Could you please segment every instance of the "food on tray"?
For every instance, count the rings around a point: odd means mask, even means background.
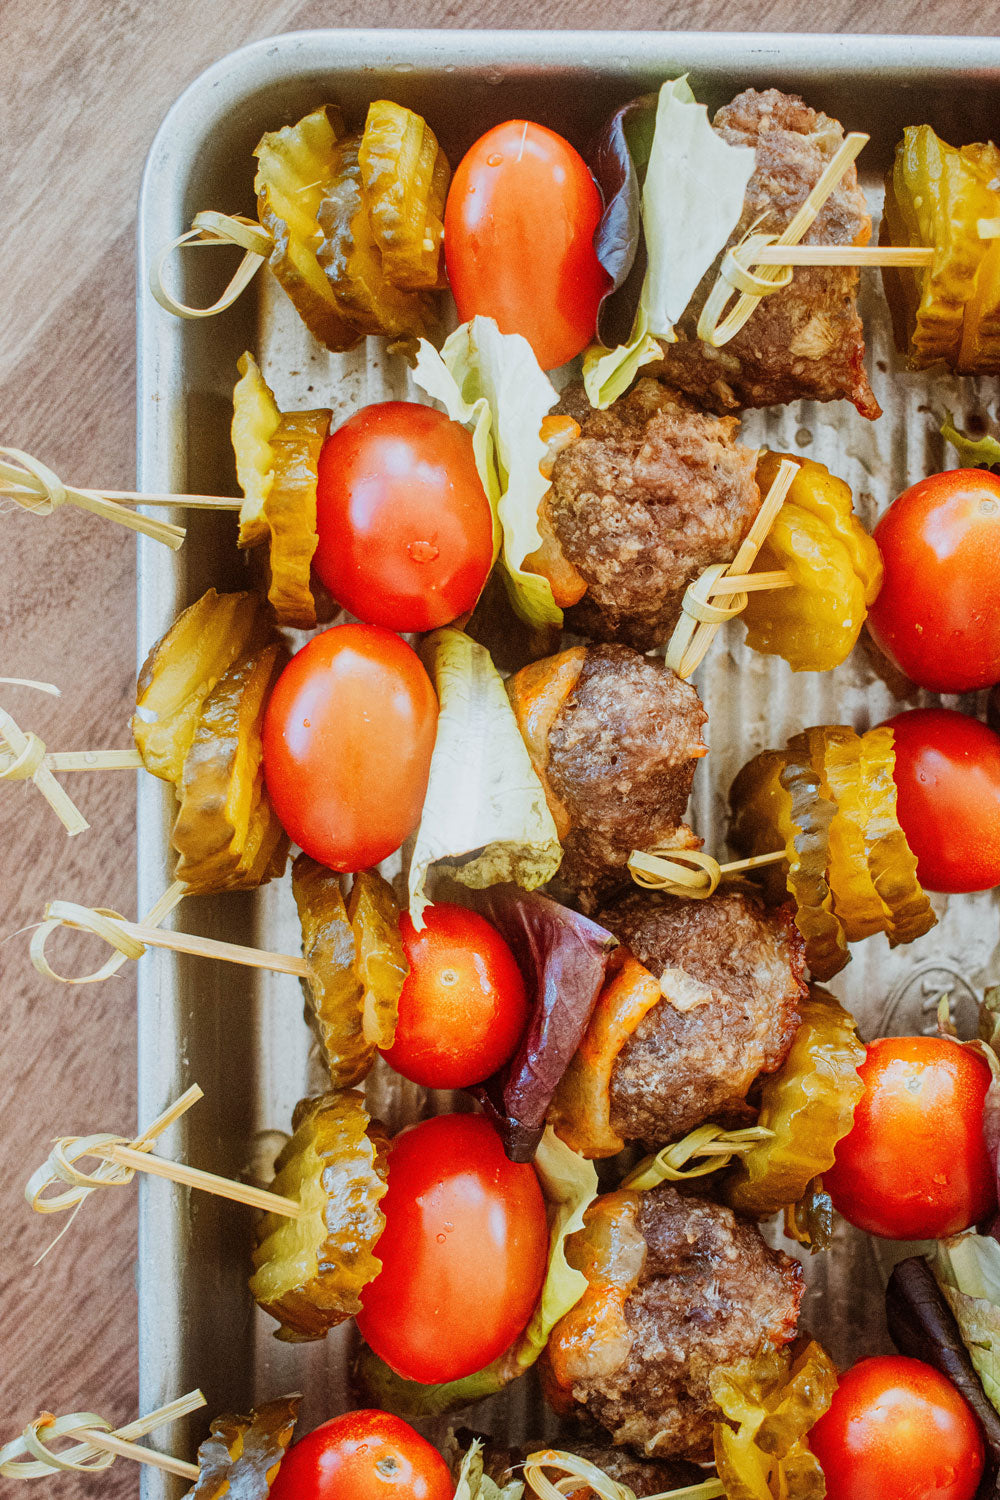
[[[272,1500],[376,1500],[391,1495],[394,1500],[453,1500],[454,1486],[449,1467],[434,1447],[403,1420],[381,1410],[350,1411],[321,1424],[292,1446],[271,1489]],[[256,1496],[233,1495],[233,1500],[257,1500]]]
[[[357,970],[362,984],[361,1017],[364,1038],[382,1049],[391,1047],[396,1033],[400,998],[409,967],[400,929],[400,912],[392,886],[376,870],[362,870],[354,878],[348,904],[348,915],[354,932]]]
[[[507,680],[507,690],[535,771],[542,782],[564,853],[556,879],[587,912],[630,881],[627,862],[635,847],[697,847],[695,835],[682,822],[698,761],[708,752],[701,737],[707,717],[695,688],[657,661],[623,645],[575,647],[525,667]]]
[[[302,853],[292,863],[292,888],[302,928],[302,949],[316,976],[309,983],[310,1003],[320,1039],[323,1054],[334,1088],[343,1088],[362,1081],[371,1068],[377,1051],[374,1040],[365,1034],[364,1019],[365,990],[359,970],[357,936],[342,893],[339,876]]]
[[[386,1221],[381,1204],[386,1194],[388,1141],[382,1127],[368,1116],[361,1093],[352,1091],[329,1093],[301,1100],[293,1117],[293,1134],[277,1158],[272,1190],[309,1207],[309,1217],[293,1219],[266,1214],[258,1224],[250,1289],[256,1302],[280,1324],[275,1337],[287,1342],[314,1341],[359,1311],[361,1290],[379,1273],[381,1263],[374,1252]]]
[[[967,468],[928,476],[894,499],[873,533],[885,567],[885,583],[867,621],[872,637],[893,664],[920,686],[935,692],[953,693],[977,690],[1000,682],[1000,478],[988,472]]]
[[[274,1484],[283,1467],[298,1415],[301,1397],[295,1395],[272,1400],[253,1409],[248,1415],[228,1414],[215,1418],[211,1423],[210,1436],[201,1443],[198,1450],[199,1478],[188,1494],[194,1500],[222,1500],[223,1496],[265,1499],[269,1495],[279,1494]]]
[[[409,109],[383,99],[370,104],[359,154],[370,225],[381,255],[383,274],[396,287],[414,290],[439,288],[445,284],[441,251],[444,233],[443,217],[451,169],[426,121]]]
[[[794,1356],[787,1348],[767,1351],[724,1365],[710,1374],[710,1391],[726,1420],[714,1425],[714,1454],[717,1472],[728,1496],[757,1495],[804,1500],[827,1493],[824,1472],[811,1448],[811,1431],[829,1409],[838,1389],[837,1369],[820,1344],[812,1340]]]
[[[554,1329],[545,1352],[547,1392],[562,1410],[578,1407],[612,1434],[613,1441],[659,1457],[709,1457],[719,1412],[709,1387],[713,1370],[778,1350],[794,1340],[802,1290],[801,1268],[787,1256],[766,1246],[755,1225],[713,1202],[678,1192],[666,1183],[643,1193],[623,1191],[600,1197],[585,1214],[585,1228],[570,1240],[567,1257],[588,1279],[585,1295]]]
[[[698,1466],[686,1460],[639,1456],[631,1450],[591,1441],[580,1441],[574,1436],[565,1440],[572,1448],[572,1453],[558,1455],[593,1466],[617,1484],[624,1485],[640,1500],[644,1497],[662,1496],[682,1487],[703,1482],[704,1474]],[[483,1439],[481,1460],[485,1474],[503,1491],[510,1485],[520,1483],[524,1477],[525,1461],[532,1455],[552,1453],[552,1445],[544,1439],[528,1439],[512,1447],[493,1438]],[[585,1478],[581,1476],[580,1488],[567,1491],[583,1500],[587,1490]],[[463,1442],[472,1435],[461,1430],[455,1437]],[[527,1492],[529,1499],[537,1494],[528,1481]]]
[[[624,963],[613,967],[579,1049],[558,1087],[549,1114],[556,1131],[576,1150],[593,1157],[613,1155],[629,1140],[661,1145],[710,1120],[739,1126],[753,1122],[755,1112],[746,1099],[758,1079],[782,1067],[795,1037],[806,989],[803,979],[803,945],[787,906],[768,911],[754,894],[728,888],[698,902],[635,892],[601,911],[598,920],[622,942]]]
[[[893,165],[885,179],[885,203],[881,241],[896,246],[926,246],[934,249],[932,262],[915,267],[883,267],[883,278],[898,347],[920,369],[942,362],[961,373],[996,373],[1000,368],[1000,247],[990,233],[1000,212],[1000,152],[992,142],[954,148],[938,137],[929,125],[907,127],[896,149]]]
[[[593,236],[601,214],[601,195],[584,161],[565,139],[546,127],[524,120],[511,120],[490,129],[466,153],[455,172],[445,211],[445,253],[451,289],[462,321],[480,315],[495,319],[502,333],[523,335],[530,343],[542,369],[557,368],[581,352],[594,335],[599,302],[609,283],[593,248]]]
[[[287,832],[304,851],[321,864],[344,871],[371,868],[398,848],[421,819],[438,719],[435,691],[415,652],[396,635],[380,627],[348,623],[315,635],[292,659],[279,678],[268,703],[264,725],[264,774],[272,803]]]

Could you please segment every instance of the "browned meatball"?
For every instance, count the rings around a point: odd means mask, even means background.
[[[561,1448],[596,1465],[613,1479],[628,1486],[639,1499],[697,1483],[705,1478],[701,1469],[686,1460],[642,1458],[626,1450],[570,1438],[529,1440],[514,1447],[504,1446],[487,1439],[483,1449],[484,1470],[501,1488],[512,1480],[524,1478],[520,1467],[530,1453],[552,1447]],[[582,1485],[580,1490],[569,1494],[589,1498],[589,1492]],[[460,1437],[464,1448],[468,1446],[464,1432]],[[525,1492],[530,1496],[536,1494],[532,1488]]]
[[[637,1195],[634,1222],[646,1245],[645,1261],[623,1308],[631,1347],[616,1369],[572,1382],[572,1397],[611,1433],[615,1444],[627,1444],[649,1455],[703,1458],[711,1455],[713,1423],[719,1416],[709,1390],[709,1375],[715,1368],[786,1344],[794,1338],[803,1286],[800,1265],[782,1252],[767,1247],[755,1224],[710,1201],[680,1193],[665,1184]]]
[[[636,892],[602,911],[597,918],[662,982],[666,997],[645,1014],[613,1063],[610,1088],[611,1125],[623,1139],[662,1145],[709,1119],[733,1126],[755,1117],[745,1100],[758,1075],[776,1070],[784,1062],[799,1024],[798,1005],[807,992],[803,979],[804,947],[789,907],[767,909],[755,894],[728,885],[701,902]]]
[[[716,273],[713,267],[681,323],[679,342],[663,345],[663,363],[647,367],[706,407],[721,412],[806,399],[825,401],[848,398],[862,415],[872,420],[881,414],[864,369],[864,332],[856,304],[858,273],[854,268],[798,268],[787,287],[766,296],[734,338],[718,349],[702,343],[695,334],[697,319]],[[742,216],[728,243],[734,244],[763,216],[762,231],[779,234],[790,222],[845,139],[841,123],[809,108],[800,98],[773,90],[747,90],[717,112],[713,128],[730,144],[756,148],[756,165],[747,187]],[[850,166],[803,238],[803,243],[846,245],[867,243],[872,225],[854,166]]]
[[[755,479],[756,451],[736,444],[737,420],[706,415],[653,380],[645,379],[608,409],[585,417],[580,436],[555,459],[551,487],[544,501],[545,522],[588,587],[582,599],[566,612],[567,628],[598,640],[624,641],[644,651],[667,641],[678,619],[685,589],[709,564],[731,561],[760,508],[760,495]]]
[[[666,845],[689,848],[698,841],[682,821],[698,760],[706,753],[701,733],[708,718],[695,688],[658,661],[619,644],[588,648],[576,684],[563,703],[549,732],[547,775],[550,789],[568,817],[569,830],[563,839],[564,854],[558,877],[560,885],[575,893],[584,912],[629,882],[627,862],[632,849]]]

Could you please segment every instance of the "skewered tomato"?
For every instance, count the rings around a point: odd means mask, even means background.
[[[983,1135],[983,1105],[990,1082],[989,1068],[971,1050],[948,1038],[921,1036],[873,1040],[858,1071],[865,1089],[855,1111],[853,1127],[836,1148],[835,1165],[822,1178],[837,1210],[855,1226],[888,1239],[931,1239],[958,1233],[990,1214],[997,1207],[994,1177]]]
[[[319,458],[317,497],[317,547],[313,561],[315,571],[337,602],[364,621],[401,631],[428,631],[448,623],[475,606],[493,562],[493,517],[476,465],[471,435],[463,427],[436,410],[415,403],[395,401],[362,408],[326,440]]]
[[[539,1296],[546,1269],[548,1242],[545,1202],[533,1167],[509,1162],[494,1129],[479,1115],[447,1115],[427,1120],[402,1132],[392,1143],[389,1161],[389,1188],[381,1206],[387,1220],[376,1250],[384,1268],[365,1290],[356,1325],[375,1352],[401,1376],[426,1383],[445,1382],[476,1372],[506,1351],[527,1325]]]
[[[453,178],[445,211],[445,254],[450,283],[461,320],[483,315],[494,319],[502,333],[518,333],[528,339],[542,369],[555,369],[579,353],[594,336],[598,305],[610,282],[597,258],[592,241],[602,210],[601,195],[583,159],[565,139],[541,125],[514,119],[491,129],[468,150]]]
[[[973,1500],[984,1468],[985,1454],[978,1423],[968,1403],[945,1376],[921,1361],[901,1356],[878,1356],[860,1361],[842,1376],[830,1406],[809,1431],[809,1445],[823,1468],[829,1500]]]
[[[887,721],[894,734],[898,818],[917,861],[920,884],[938,892],[972,892],[1000,885],[1000,736],[976,719],[947,709],[922,709],[905,712]]]
[[[279,819],[294,841],[318,862],[341,872],[372,867],[398,848],[420,819],[436,732],[437,702],[433,687],[415,652],[396,635],[379,627],[352,624],[335,627],[315,636],[292,659],[274,686],[264,722],[263,759],[267,790]]]
[[[528,1009],[523,979],[510,948],[492,925],[476,913],[456,905],[439,902],[426,910],[424,930],[417,932],[408,914],[401,916],[400,931],[409,971],[399,998],[397,1024],[393,1046],[382,1053],[391,1066],[411,1081],[433,1088],[462,1088],[485,1080],[510,1057],[526,1024]]]
[[[454,1486],[447,1464],[434,1447],[403,1420],[382,1410],[351,1411],[321,1425],[288,1450],[270,1490],[270,1500],[452,1500]]]
[[[1000,682],[1000,477],[983,470],[961,469],[929,476],[900,495],[876,526],[874,533],[885,568],[882,590],[869,611],[868,626],[879,647],[912,681],[935,692],[965,692]]]

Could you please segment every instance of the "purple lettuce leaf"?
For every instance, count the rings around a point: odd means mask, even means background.
[[[642,184],[652,145],[658,96],[654,93],[634,99],[617,110],[601,131],[590,154],[590,164],[604,201],[604,210],[594,235],[594,247],[600,262],[612,280],[600,303],[597,324],[598,339],[610,349],[629,341],[647,264],[641,220]]]

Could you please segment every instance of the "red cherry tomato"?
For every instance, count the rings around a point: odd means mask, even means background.
[[[862,1360],[842,1376],[829,1409],[810,1430],[807,1440],[825,1475],[827,1500],[973,1500],[984,1467],[985,1453],[978,1422],[966,1400],[944,1376],[922,1361],[900,1356],[879,1356]]]
[[[524,1029],[528,1013],[524,982],[511,950],[495,928],[478,914],[456,905],[441,902],[427,909],[425,929],[417,933],[407,913],[401,917],[400,930],[410,971],[400,995],[398,1024],[393,1045],[383,1053],[389,1064],[410,1081],[436,1089],[462,1088],[484,1081],[511,1056]]]
[[[448,1466],[436,1449],[403,1420],[381,1410],[352,1411],[323,1424],[289,1448],[270,1490],[269,1500],[452,1500],[454,1486]]]
[[[396,1136],[389,1155],[388,1191],[380,1204],[387,1220],[376,1250],[383,1269],[364,1290],[356,1325],[374,1351],[403,1377],[426,1383],[446,1382],[475,1372],[506,1351],[527,1325],[538,1298],[547,1268],[548,1234],[545,1203],[533,1167],[509,1162],[493,1129],[481,1115],[446,1115],[422,1122]]]
[[[887,721],[894,731],[898,820],[918,861],[918,878],[928,890],[943,892],[972,892],[1000,885],[1000,736],[979,721],[949,709],[909,710]]]
[[[445,211],[445,249],[448,275],[460,318],[464,321],[480,314],[494,319],[502,333],[519,333],[529,341],[543,370],[556,368],[575,356],[593,339],[599,302],[610,283],[593,249],[593,236],[602,212],[601,195],[584,161],[565,139],[541,125],[514,119],[491,129],[472,146],[460,163],[451,184]]]
[[[947,1038],[919,1036],[876,1040],[868,1045],[866,1058],[858,1070],[865,1086],[850,1133],[838,1143],[834,1166],[822,1179],[838,1211],[855,1226],[888,1239],[931,1239],[954,1234],[987,1217],[996,1207],[995,1179],[983,1135],[983,1106],[990,1079],[989,1067],[967,1048]]]
[[[372,866],[399,847],[420,819],[436,732],[437,702],[432,684],[415,652],[399,637],[379,627],[352,624],[335,627],[315,636],[294,656],[277,681],[266,709],[263,736],[263,760],[266,784],[275,812],[292,839],[317,861],[339,871],[354,871]]]
[[[318,465],[316,572],[336,601],[362,620],[398,631],[428,631],[444,625],[475,606],[493,562],[493,522],[490,506],[477,471],[471,435],[437,410],[414,403],[395,401],[363,408],[333,433],[324,444]]]
[[[914,683],[936,692],[964,692],[1000,682],[1000,477],[984,470],[961,469],[929,476],[900,495],[875,527],[874,536],[883,558],[885,574],[881,593],[869,611],[868,626],[879,647]]]

